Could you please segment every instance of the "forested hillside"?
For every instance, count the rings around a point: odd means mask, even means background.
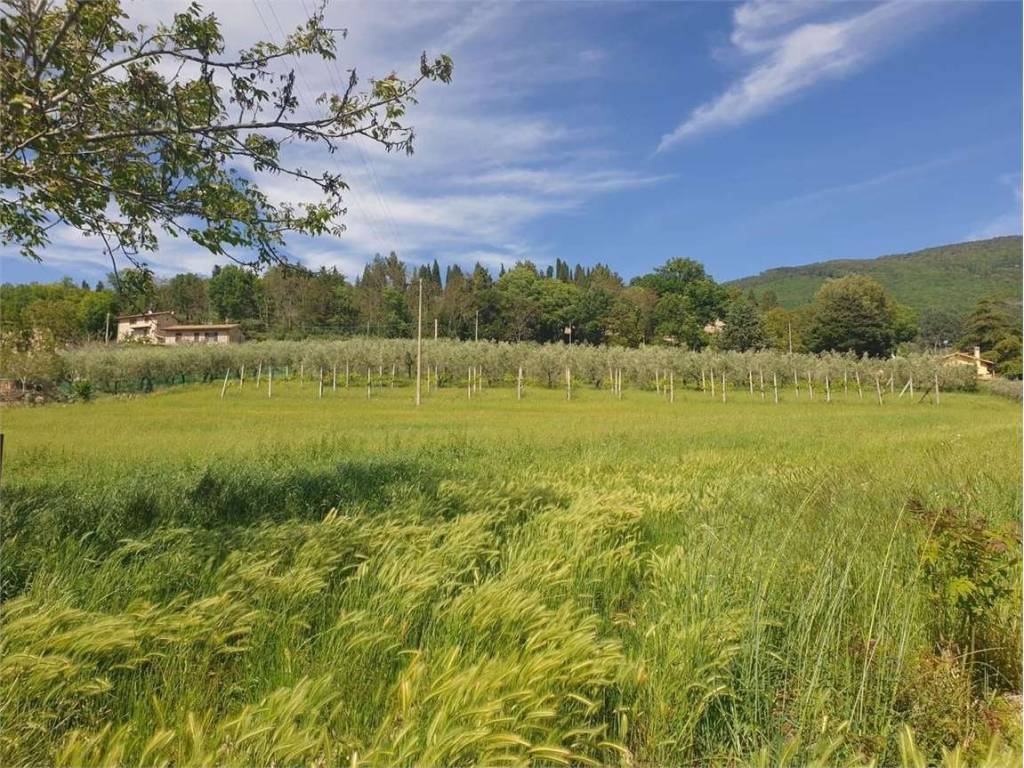
[[[758,295],[768,291],[774,292],[781,307],[792,308],[811,303],[824,280],[851,274],[867,275],[881,283],[897,301],[918,311],[942,309],[964,316],[984,297],[1006,297],[1019,307],[1021,302],[1022,258],[1022,238],[1018,235],[936,247],[910,253],[867,259],[824,261],[801,266],[777,268],[731,283],[746,292],[752,289]]]

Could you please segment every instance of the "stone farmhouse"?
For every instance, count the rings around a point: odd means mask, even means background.
[[[214,324],[179,324],[172,311],[146,312],[141,314],[123,315],[117,317],[117,342],[140,341],[154,344],[175,345],[201,343],[218,344],[240,343],[244,340],[239,324],[234,323]]]
[[[947,355],[943,359],[944,363],[948,365],[970,365],[975,367],[978,379],[983,380],[987,380],[992,379],[995,374],[995,362],[982,358],[981,351],[979,346],[974,346],[973,354],[961,351],[957,351]]]

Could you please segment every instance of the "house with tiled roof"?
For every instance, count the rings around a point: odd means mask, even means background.
[[[180,324],[172,311],[148,311],[144,313],[123,315],[117,317],[117,338],[119,342],[134,341],[165,345],[175,345],[199,343],[225,344],[243,342],[243,335],[238,323],[205,324]]]

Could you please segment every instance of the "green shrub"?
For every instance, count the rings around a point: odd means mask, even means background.
[[[93,388],[91,382],[86,379],[77,379],[71,383],[71,397],[74,401],[83,402],[87,402],[92,399],[93,393]]]
[[[1007,647],[1020,647],[1016,639],[1020,629],[1006,625],[1000,610],[1013,596],[1020,560],[1020,535],[1010,526],[994,527],[984,515],[950,507],[935,511],[926,509],[916,502],[910,508],[926,526],[927,536],[920,549],[922,571],[927,583],[932,615],[939,642],[969,656],[969,664],[980,674],[985,674],[993,668],[1006,684],[1020,684],[1019,656],[1007,666],[1004,654],[995,653]]]

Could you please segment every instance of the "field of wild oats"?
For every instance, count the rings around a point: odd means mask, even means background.
[[[738,389],[726,401],[679,387],[673,403],[651,391],[606,392],[529,389],[520,403],[511,389],[485,389],[470,401],[464,387],[432,391],[417,411],[408,388],[328,391],[320,400],[313,384],[274,380],[274,395],[215,384],[186,386],[131,398],[3,411],[2,650],[0,657],[0,762],[4,765],[468,765],[472,764],[763,765],[909,764],[942,758],[995,765],[1020,764],[1020,405],[983,394],[944,393],[940,405],[893,398],[880,407],[872,398],[796,399],[787,391],[778,405]]]

